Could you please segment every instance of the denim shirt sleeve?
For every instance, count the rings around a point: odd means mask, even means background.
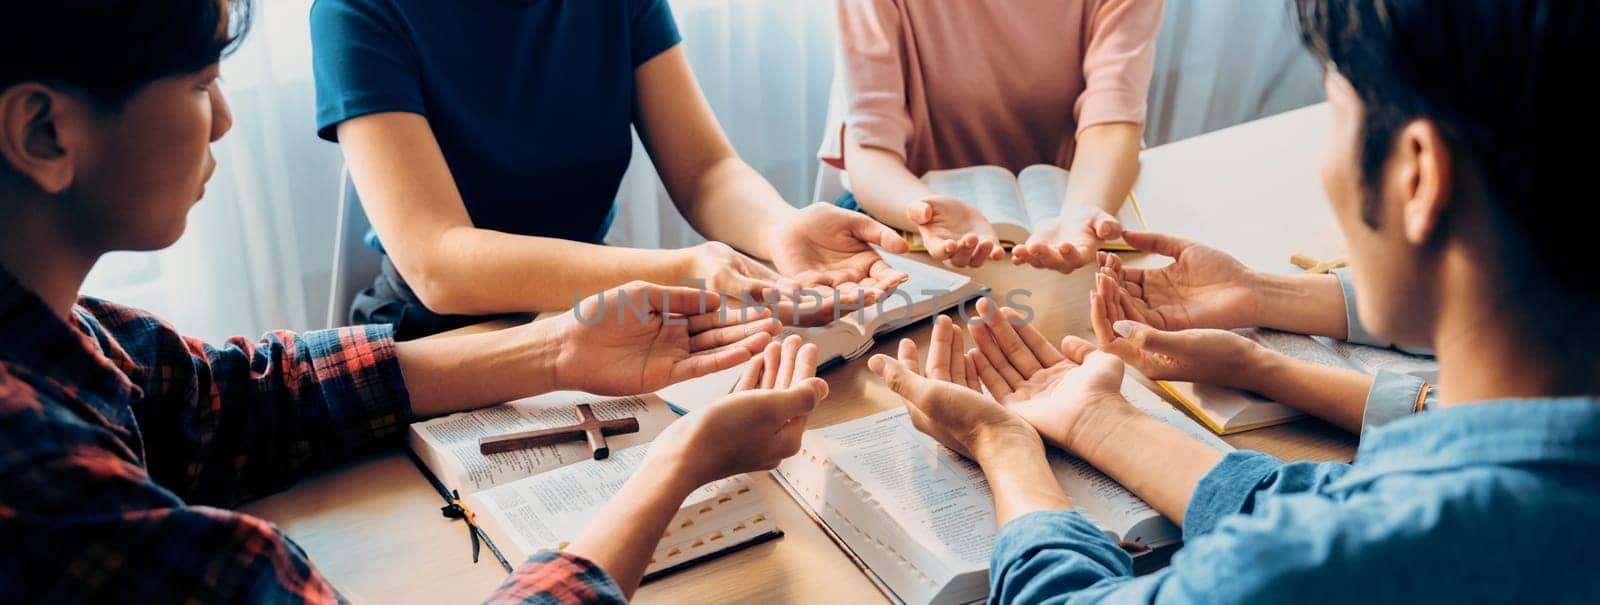
[[[1296,576],[1291,570],[1280,574],[1273,569],[1285,548],[1296,556],[1281,561],[1298,569],[1317,569],[1314,559],[1330,549],[1300,547],[1339,539],[1340,530],[1330,525],[1306,535],[1308,519],[1329,518],[1333,505],[1325,499],[1299,497],[1343,476],[1349,466],[1342,463],[1284,463],[1259,452],[1237,451],[1229,453],[1198,483],[1185,515],[1185,545],[1168,568],[1134,579],[1130,558],[1082,515],[1074,511],[1044,511],[1018,517],[1000,529],[991,560],[989,599],[995,603],[1164,602],[1184,603],[1229,600],[1224,594],[1261,597],[1275,582]],[[1275,544],[1278,535],[1294,535],[1294,544]]]
[[[1361,434],[1365,436],[1372,429],[1417,412],[1417,402],[1426,390],[1422,411],[1436,405],[1437,391],[1421,378],[1402,373],[1380,370],[1375,376],[1367,397],[1362,421]]]

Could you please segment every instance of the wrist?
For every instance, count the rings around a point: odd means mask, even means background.
[[[1066,441],[1057,445],[1063,449],[1091,463],[1104,444],[1118,442],[1114,436],[1126,423],[1148,416],[1137,410],[1120,395],[1108,395],[1086,401],[1076,420],[1065,433]]]
[[[1032,452],[1042,452],[1043,442],[1037,431],[1025,423],[1015,427],[1008,426],[989,427],[977,433],[977,437],[968,446],[969,454],[981,465],[987,467],[1005,458],[1016,456],[1021,453]]]
[[[571,319],[564,317],[550,320],[532,322],[506,331],[516,333],[512,338],[520,344],[517,353],[519,360],[518,366],[522,368],[538,368],[546,371],[520,372],[526,379],[541,384],[530,384],[529,394],[574,389],[564,377],[571,372],[564,372],[564,367],[572,362],[565,353],[561,343],[571,340],[563,335]],[[575,313],[572,309],[561,313]]]
[[[1252,272],[1249,285],[1255,303],[1250,323],[1237,327],[1263,327],[1312,335],[1335,336],[1330,322],[1342,325],[1345,321],[1342,314],[1325,311],[1330,302],[1337,301],[1342,309],[1342,292],[1336,276],[1324,274],[1279,274]]]
[[[695,464],[696,458],[692,455],[691,450],[677,439],[658,439],[643,462],[637,477],[648,477],[655,489],[679,501],[687,498],[690,493],[701,486],[721,478],[710,476],[709,472]]]

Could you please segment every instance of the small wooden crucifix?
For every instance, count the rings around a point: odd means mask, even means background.
[[[605,436],[634,433],[641,429],[636,417],[630,417],[602,421],[595,416],[589,404],[577,404],[576,409],[578,424],[534,430],[480,438],[480,454],[490,454],[557,444],[586,438],[596,460],[607,458],[610,452]]]

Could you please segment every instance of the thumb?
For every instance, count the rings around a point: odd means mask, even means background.
[[[1162,331],[1146,324],[1129,320],[1120,320],[1113,323],[1113,330],[1118,336],[1126,339],[1139,348],[1154,352],[1170,352],[1175,346],[1176,333]]]
[[[1123,227],[1119,220],[1108,213],[1100,212],[1092,222],[1094,231],[1099,238],[1104,241],[1113,240],[1122,237]]]
[[[1124,363],[1119,357],[1103,351],[1095,350],[1084,357],[1082,367],[1097,372],[1114,372],[1120,375],[1123,371]]]
[[[906,207],[907,218],[916,224],[923,225],[932,222],[937,214],[935,206],[931,201],[925,200],[919,200]]]
[[[821,400],[827,396],[828,390],[827,384],[822,378],[812,377],[800,381],[778,392],[773,410],[779,419],[786,420],[809,414]]]
[[[860,241],[871,244],[876,244],[891,252],[898,253],[908,252],[908,246],[904,239],[899,233],[866,215],[861,213],[852,213],[849,223],[852,235]]]
[[[923,377],[909,370],[899,361],[886,355],[879,354],[872,357],[869,361],[869,368],[881,377],[892,391],[909,400],[916,400],[915,395],[921,392],[925,387]]]

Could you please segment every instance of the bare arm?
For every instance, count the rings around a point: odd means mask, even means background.
[[[707,239],[724,242],[750,254],[767,259],[774,258],[765,230],[753,226],[771,227],[793,219],[798,212],[767,181],[740,158],[718,124],[691,71],[681,44],[675,46],[636,68],[639,132],[673,201],[691,225]]]
[[[1163,515],[1181,525],[1189,501],[1197,484],[1222,457],[1223,453],[1133,407],[1119,397],[1092,405],[1070,431],[1069,442],[1060,444],[1138,495]]]
[[[685,254],[602,246],[551,238],[516,235],[474,227],[433,133],[424,116],[407,113],[379,113],[353,119],[338,125],[339,141],[367,213],[398,269],[428,308],[440,314],[481,314],[562,309],[573,305],[575,291],[583,296],[635,279],[671,285],[688,276]]]
[[[860,145],[847,141],[848,173],[853,193],[859,205],[875,218],[884,223],[903,230],[914,231],[919,226],[907,216],[906,207],[919,200],[936,195],[934,191],[910,171],[902,157],[894,152],[880,148]]]
[[[1142,134],[1142,124],[1124,123],[1097,124],[1086,129],[1077,136],[1077,146],[1070,170],[1072,177],[1069,181],[1063,202],[1064,208],[1074,205],[1094,207],[1115,216],[1126,198],[1137,176],[1139,168],[1138,156]]]

